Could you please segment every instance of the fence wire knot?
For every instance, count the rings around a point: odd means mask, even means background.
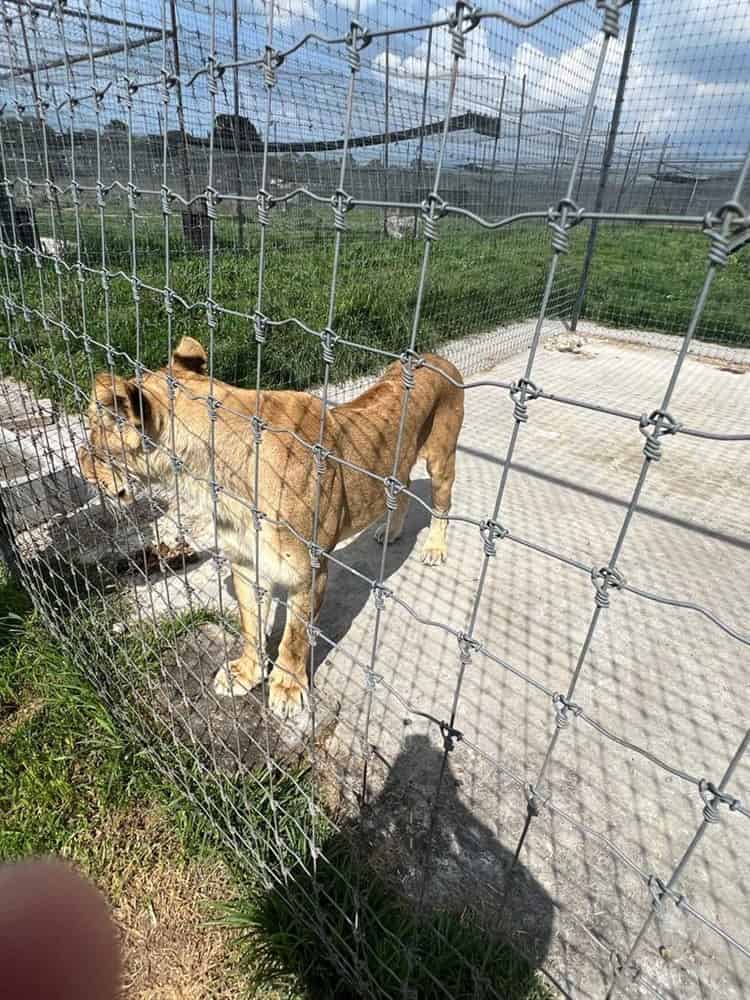
[[[496,555],[496,541],[508,537],[509,531],[492,519],[486,519],[481,522],[480,527],[480,534],[483,541],[485,554],[489,557]]]
[[[140,192],[134,183],[131,180],[127,185],[127,199],[128,209],[133,212],[135,212],[137,207],[136,199],[140,196]]]
[[[438,725],[443,738],[444,752],[449,753],[455,749],[455,745],[463,739],[463,732],[453,727],[451,724],[441,720]]]
[[[173,289],[166,285],[163,290],[164,306],[167,316],[172,316],[174,313],[174,298],[175,294]]]
[[[742,228],[747,228],[747,219],[745,209],[741,203],[731,199],[722,204],[716,214],[717,219],[723,222],[727,216],[734,216],[736,221],[740,224]]]
[[[317,475],[321,478],[325,475],[327,466],[327,460],[330,454],[330,450],[323,447],[320,443],[316,443],[312,448],[312,453]]]
[[[454,57],[458,59],[465,58],[465,35],[475,28],[479,22],[479,9],[474,7],[465,0],[457,0],[454,12],[450,15],[449,24],[449,29],[451,36],[451,50]]]
[[[622,589],[626,584],[625,578],[621,572],[615,568],[607,566],[591,569],[591,579],[595,589],[595,602],[596,606],[602,609],[609,607],[610,602],[609,593],[609,589]]]
[[[528,815],[534,817],[538,817],[540,813],[540,807],[536,790],[533,784],[527,782],[524,786],[524,793],[526,798]]]
[[[216,221],[218,217],[218,205],[220,200],[215,189],[211,186],[207,186],[204,192],[204,199],[206,207],[206,214],[209,220]]]
[[[270,211],[273,206],[273,201],[266,189],[260,188],[257,193],[256,198],[258,223],[264,227],[270,225]]]
[[[335,361],[334,346],[339,336],[327,326],[321,333],[322,358],[325,365],[332,366]]]
[[[573,201],[569,199],[561,199],[556,208],[551,206],[547,209],[547,223],[553,234],[552,241],[553,252],[560,254],[567,254],[570,250],[568,231],[582,221],[584,210]]]
[[[216,421],[218,411],[221,405],[221,401],[210,395],[205,399],[210,421]]]
[[[174,196],[167,185],[162,184],[160,188],[160,195],[161,211],[163,216],[169,216],[171,212],[170,204]]]
[[[385,607],[385,602],[388,597],[392,596],[392,591],[376,581],[371,588],[376,609],[382,611]]]
[[[374,691],[378,686],[382,680],[382,675],[381,675],[369,669],[365,671],[365,682],[366,690],[370,691]]]
[[[597,0],[597,8],[603,11],[603,19],[602,30],[604,34],[613,38],[617,38],[619,34],[619,24],[620,0]]]
[[[648,887],[651,898],[651,908],[657,916],[661,909],[664,898],[666,894],[666,886],[662,879],[655,875],[651,875],[648,880]]]
[[[401,379],[402,385],[405,391],[411,391],[415,386],[415,370],[424,364],[424,359],[412,351],[405,351],[399,358],[402,367],[401,372]]]
[[[354,204],[352,196],[342,189],[337,189],[331,199],[334,215],[334,226],[336,230],[343,232],[346,228],[346,222],[345,217],[347,212],[351,210]]]
[[[346,56],[352,71],[356,72],[360,69],[361,63],[360,51],[370,44],[371,38],[368,32],[363,29],[361,24],[357,20],[352,20],[350,24],[350,29],[345,38],[346,48]]]
[[[423,220],[423,234],[425,240],[431,242],[438,239],[437,221],[445,215],[447,211],[447,203],[434,191],[429,193],[421,204],[421,208]]]
[[[266,343],[269,323],[267,317],[263,314],[257,311],[255,311],[253,319],[255,340],[258,344],[262,345]]]
[[[514,402],[514,418],[520,423],[525,423],[528,419],[527,401],[538,398],[542,390],[531,381],[525,378],[522,378],[511,384],[509,391],[510,395]]]
[[[276,69],[283,63],[284,59],[283,55],[274,49],[271,45],[266,45],[265,50],[263,66],[264,84],[268,89],[272,89],[275,85],[277,81]]]
[[[667,411],[655,410],[648,414],[642,415],[639,421],[639,429],[646,439],[643,450],[647,459],[653,462],[658,462],[661,457],[661,443],[660,438],[664,435],[670,435],[678,432],[681,425]]]
[[[219,89],[219,82],[222,78],[226,68],[218,61],[214,55],[210,55],[207,59],[206,63],[207,83],[209,94],[214,97],[218,95]]]
[[[564,695],[560,693],[555,693],[552,697],[552,702],[555,709],[555,719],[556,727],[561,730],[567,728],[570,722],[570,715],[577,717],[582,713],[583,709],[577,704],[571,701]]]
[[[320,556],[322,555],[323,551],[322,547],[311,540],[308,545],[310,564],[312,568],[316,569],[320,568]]]
[[[305,627],[309,645],[314,648],[317,646],[318,640],[322,634],[321,628],[312,623],[307,623]]]
[[[481,650],[481,643],[465,632],[460,632],[457,637],[459,649],[459,659],[464,665],[470,662],[472,654]]]
[[[702,779],[699,783],[699,793],[704,803],[703,816],[706,823],[713,824],[720,823],[720,818],[719,805],[727,805],[730,811],[738,811],[742,805],[741,800],[720,791],[709,781]]]
[[[266,426],[263,420],[256,414],[254,414],[251,419],[251,425],[253,433],[253,439],[255,444],[258,445],[261,443],[262,433]]]
[[[712,227],[710,235],[709,260],[711,264],[721,268],[726,267],[729,258],[730,250],[729,240],[725,234],[718,229]]]
[[[388,510],[395,511],[397,506],[397,497],[405,488],[404,484],[394,477],[390,476],[384,479],[384,485],[386,497],[386,506]]]

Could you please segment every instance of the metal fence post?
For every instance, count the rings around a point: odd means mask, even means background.
[[[181,153],[183,180],[186,201],[190,202],[192,196],[191,169],[187,133],[185,122],[184,105],[183,97],[178,30],[178,24],[176,10],[176,0],[169,0],[170,7],[171,33],[176,84],[175,84],[177,103],[178,126],[181,136]]]
[[[389,133],[390,77],[390,38],[386,35],[385,42],[385,98],[384,121],[384,201],[389,202],[389,156],[390,152]],[[383,233],[388,236],[388,207],[383,208]]]
[[[421,192],[423,177],[423,158],[428,90],[430,78],[430,71],[433,36],[433,28],[430,27],[427,34],[427,45],[425,79],[423,88],[419,142],[417,157],[417,174],[418,194],[413,200],[417,200]],[[419,210],[414,213],[414,236],[416,239],[418,228]]]
[[[517,177],[519,165],[521,138],[524,110],[526,83],[526,75],[524,74],[522,81],[521,95],[519,108],[514,166],[512,178],[510,199],[508,211],[511,213],[515,210],[515,204]]]
[[[598,212],[602,209],[618,134],[637,22],[640,0],[632,0],[614,107],[600,172],[598,186],[594,204],[594,212]],[[595,218],[591,224],[583,262],[579,285],[570,320],[570,329],[575,332],[583,308],[598,232],[598,223]]]
[[[236,213],[238,228],[238,239],[241,247],[244,242],[244,217],[242,197],[243,193],[242,167],[238,139],[240,133],[239,116],[240,109],[239,86],[239,46],[238,31],[239,19],[238,0],[232,0],[232,57],[235,64],[233,72],[233,102],[235,137],[235,152],[237,193],[239,197],[236,203]]]
[[[487,201],[488,203],[488,212],[492,212],[495,182],[495,169],[499,139],[501,134],[503,112],[507,78],[507,74],[504,74],[498,111],[498,115],[494,139],[490,168],[490,182]]]
[[[646,212],[650,212],[651,210],[656,188],[660,183],[661,175],[671,135],[667,134],[664,141],[660,154],[657,167],[652,186],[650,191],[646,209]]]

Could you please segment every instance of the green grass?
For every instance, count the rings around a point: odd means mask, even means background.
[[[583,314],[584,318],[624,328],[629,327],[679,334],[686,330],[707,270],[708,240],[700,233],[677,229],[611,225],[601,226]],[[750,256],[741,252],[731,257],[726,267],[715,279],[697,334],[699,338],[740,345],[750,345],[750,314],[747,309],[747,289],[750,278]],[[575,234],[572,253],[578,259],[588,234],[585,228]]]
[[[43,324],[32,311],[28,324],[17,311],[14,325],[17,351],[0,346],[0,365],[34,383],[38,390],[79,409],[88,395],[91,372],[106,366],[106,353],[94,344],[87,356],[82,338],[84,328],[93,341],[107,342],[133,359],[139,353],[148,369],[166,362],[167,328],[163,297],[144,286],[162,289],[165,283],[164,237],[156,217],[138,221],[136,271],[142,283],[137,321],[131,286],[122,276],[111,279],[108,300],[97,276],[89,275],[81,287],[74,273],[65,272],[58,278],[49,264],[37,271],[29,261],[21,268],[25,305],[67,325],[74,333],[66,343],[58,327]],[[542,226],[524,225],[491,234],[465,224],[443,219],[440,239],[433,245],[417,341],[418,350],[432,350],[448,339],[477,333],[536,313],[550,260],[550,235]],[[674,333],[683,333],[706,271],[708,242],[699,232],[641,226],[601,226],[583,319]],[[410,339],[423,246],[422,240],[383,240],[354,227],[342,246],[333,323],[335,331],[345,339],[399,354]],[[321,216],[314,215],[300,235],[282,215],[269,232],[262,309],[273,320],[295,316],[317,331],[327,324],[333,248],[330,232],[322,230]],[[263,355],[263,383],[267,388],[306,388],[321,377],[320,342],[291,324],[271,330]],[[251,315],[256,305],[258,244],[256,226],[247,224],[248,244],[242,251],[221,245],[230,242],[228,220],[221,219],[211,298],[222,307]],[[750,268],[742,254],[734,256],[715,282],[697,336],[740,344],[750,343],[750,314],[742,307]],[[214,337],[215,376],[242,386],[254,386],[256,351],[251,322],[232,315],[220,315]],[[189,304],[205,302],[208,295],[207,258],[185,253],[179,233],[172,250],[170,285]],[[561,259],[548,314],[569,314],[581,267],[588,228],[581,226],[571,232],[571,253]],[[107,223],[108,268],[131,273],[129,228],[126,219]],[[340,380],[377,369],[383,361],[359,349],[338,347],[333,377]],[[186,309],[175,301],[172,333],[174,341],[186,333],[208,341],[205,308]],[[92,266],[100,265],[96,218],[88,214],[86,221],[86,258]],[[115,365],[123,374],[133,374],[129,359],[115,356]],[[11,275],[14,301],[22,301],[18,275]]]
[[[308,851],[280,884],[269,890],[250,889],[244,897],[224,909],[224,922],[240,933],[239,942],[244,967],[253,981],[271,989],[292,983],[308,997],[347,1000],[353,996],[351,983],[359,977],[368,983],[369,995],[400,1000],[406,981],[419,1000],[447,997],[502,997],[506,1000],[548,1000],[552,997],[525,960],[500,940],[467,909],[460,912],[434,911],[420,916],[379,873],[372,870],[345,833],[324,840],[316,865]],[[310,920],[311,899],[316,909]]]
[[[542,1000],[548,995],[527,963],[485,929],[472,912],[429,912],[418,919],[412,907],[357,848],[357,839],[334,818],[310,809],[311,786],[305,770],[258,769],[240,777],[219,772],[201,745],[180,745],[170,733],[163,711],[138,696],[148,694],[164,648],[202,623],[205,617],[186,616],[112,637],[111,625],[123,608],[108,616],[99,604],[81,604],[68,618],[64,635],[54,636],[31,608],[23,592],[0,575],[0,611],[7,611],[0,642],[0,862],[48,852],[65,855],[106,883],[113,850],[102,843],[116,816],[146,809],[165,817],[156,830],[168,829],[183,857],[221,859],[233,875],[234,894],[220,902],[213,920],[238,932],[237,956],[245,996],[283,987],[286,996],[346,998],[355,996],[354,982],[365,979],[374,996],[399,997],[402,979],[410,976],[420,999],[446,995],[434,985],[438,980],[453,997],[497,994],[512,1000]],[[126,871],[149,855],[139,833],[129,860],[127,844],[118,846],[117,864]],[[353,913],[361,913],[361,934],[353,932]],[[313,839],[320,851],[314,860],[311,848]],[[476,979],[481,966],[485,979]]]

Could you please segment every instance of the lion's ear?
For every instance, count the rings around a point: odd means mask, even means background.
[[[94,401],[113,415],[118,415],[135,424],[140,425],[142,421],[147,419],[148,401],[134,380],[127,380],[121,376],[106,372],[95,375],[94,390]]]
[[[205,349],[197,340],[189,336],[184,336],[173,351],[172,362],[173,367],[203,375],[207,369],[208,358]]]

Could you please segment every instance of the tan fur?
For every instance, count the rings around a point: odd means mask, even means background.
[[[204,349],[194,338],[183,338],[175,351],[169,368],[143,377],[141,385],[104,372],[96,377],[89,414],[90,446],[79,454],[83,474],[125,503],[132,499],[131,480],[170,483],[174,474],[169,455],[174,452],[182,462],[181,492],[210,518],[213,514],[210,417],[206,401],[210,387]],[[299,539],[312,539],[317,472],[313,454],[287,431],[314,445],[320,436],[321,400],[301,392],[261,391],[259,410],[264,425],[260,447],[257,507],[264,515],[260,537],[260,572],[273,593],[286,593],[289,608],[277,662],[269,678],[269,704],[281,716],[293,715],[304,703],[310,650],[306,623],[317,620],[326,586],[327,561],[321,557],[313,594],[309,546]],[[253,523],[255,449],[251,420],[256,411],[256,392],[213,381],[213,396],[219,403],[214,424],[214,478],[220,486],[216,512],[220,546],[231,561],[245,647],[241,657],[218,671],[214,686],[219,694],[242,694],[261,681],[262,647],[254,588],[255,533]],[[457,440],[463,418],[463,390],[427,367],[418,367],[409,402],[396,478],[406,486],[416,459],[423,456],[431,478],[433,509],[445,515],[450,510]],[[324,447],[334,455],[384,478],[392,474],[403,393],[400,363],[394,363],[374,385],[350,403],[330,409],[325,418]],[[324,554],[386,513],[384,485],[379,480],[328,459],[321,487],[318,542]],[[442,563],[447,555],[447,521],[434,516],[421,559],[430,566]],[[401,533],[409,499],[401,494],[391,520],[390,542]],[[429,354],[426,361],[460,384],[462,376],[450,362]],[[173,402],[169,398],[168,375],[178,382]],[[383,524],[375,533],[382,542],[385,533]]]

